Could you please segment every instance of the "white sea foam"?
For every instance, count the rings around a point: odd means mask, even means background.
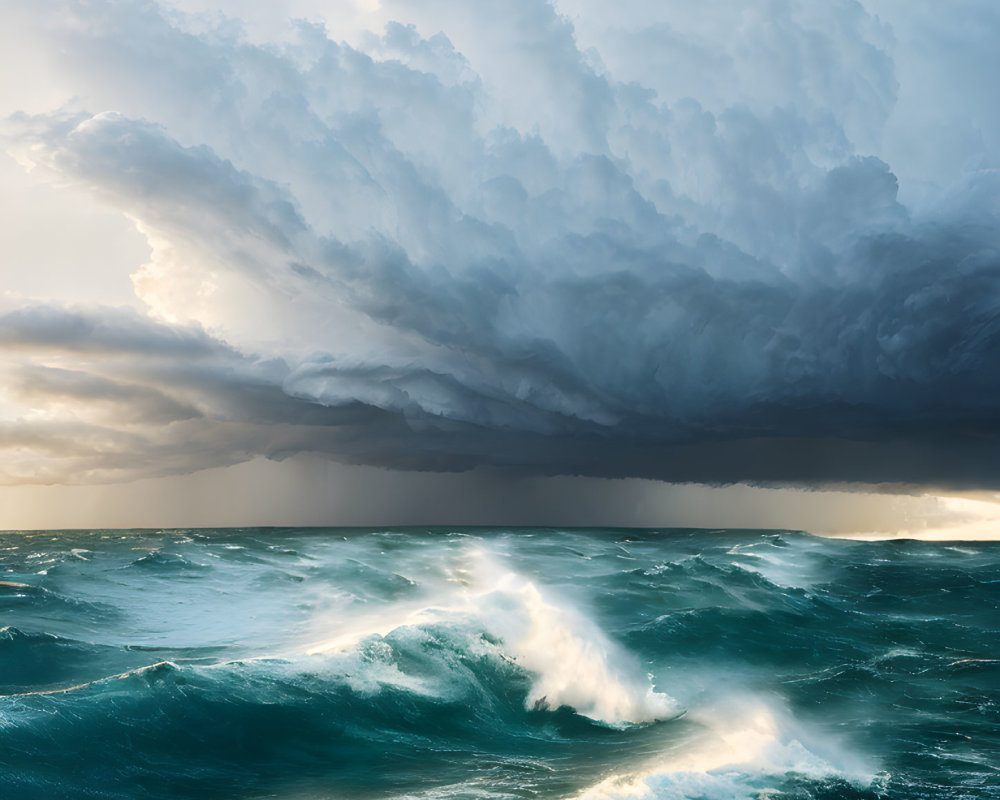
[[[778,549],[769,543],[754,542],[749,544],[736,545],[727,552],[738,557],[739,561],[730,562],[739,569],[757,574],[776,586],[786,589],[795,589],[810,590],[824,579],[817,570],[815,561],[811,558],[811,552],[814,548],[813,544],[799,540],[789,547]]]
[[[632,772],[612,775],[577,795],[574,800],[683,800],[691,798],[710,800],[746,800],[768,796],[779,788],[771,785],[792,775],[815,780],[836,778],[861,786],[870,786],[880,779],[871,764],[830,740],[800,724],[774,702],[749,695],[727,697],[725,701],[692,711],[687,717],[700,725],[703,734],[688,745],[644,765]]]
[[[513,602],[514,606],[486,617],[486,622],[503,640],[510,655],[535,677],[526,702],[529,707],[571,707],[579,714],[613,725],[649,722],[677,714],[677,706],[670,697],[653,689],[648,678],[625,650],[607,637],[597,624],[567,602],[562,602],[517,573],[508,573],[501,578],[498,588],[484,599],[487,608]]]
[[[447,609],[428,605],[423,601],[395,604],[365,613],[351,613],[351,623],[336,625],[334,635],[321,641],[310,644],[306,649],[306,655],[312,655],[340,651],[350,651],[364,640],[374,636],[384,636],[404,626],[424,624],[435,620],[448,613]]]

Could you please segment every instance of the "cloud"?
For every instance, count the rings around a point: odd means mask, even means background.
[[[21,349],[61,351],[67,353],[124,353],[144,355],[152,358],[195,359],[235,352],[198,329],[164,325],[151,321],[131,309],[111,308],[69,308],[38,305],[28,305],[0,314],[0,342],[8,352]]]
[[[117,423],[142,423],[163,425],[200,416],[199,412],[190,405],[182,403],[153,388],[118,382],[80,371],[36,366],[21,367],[14,384],[8,387],[8,391],[16,401],[28,406],[37,407],[51,404],[70,403],[77,409],[88,409],[92,406],[105,407],[105,414],[113,414]]]
[[[6,12],[47,42],[78,107],[7,119],[9,149],[50,179],[84,187],[134,220],[153,251],[132,282],[150,314],[34,305],[0,317],[0,342],[12,353],[10,402],[44,405],[56,417],[7,423],[7,440],[29,453],[8,480],[103,480],[188,471],[251,459],[314,452],[343,461],[410,469],[451,470],[490,465],[526,472],[726,483],[894,482],[996,488],[1000,409],[1000,235],[994,119],[964,107],[982,96],[942,82],[936,90],[966,133],[985,125],[980,138],[947,136],[948,153],[917,151],[903,134],[914,72],[909,35],[930,36],[933,7],[896,29],[893,3],[880,3],[879,17],[854,2],[753,5],[717,0],[712,14],[625,2],[613,21],[601,3],[518,0],[499,9],[428,2],[383,3],[384,29],[339,43],[333,25],[299,22],[290,39],[253,44],[228,20],[191,17],[150,3],[46,3],[37,14]],[[897,150],[922,199],[910,206],[893,164]],[[937,66],[963,76],[961,59],[939,48]]]

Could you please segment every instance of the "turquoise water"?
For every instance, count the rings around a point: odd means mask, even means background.
[[[176,531],[35,532],[0,535],[0,798],[53,798],[640,798],[669,799],[1000,798],[1000,543],[853,542],[771,531],[476,529],[208,529]]]

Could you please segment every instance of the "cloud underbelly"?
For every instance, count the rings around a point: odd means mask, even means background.
[[[85,101],[118,111],[16,115],[7,122],[9,148],[51,176],[85,186],[135,220],[153,250],[132,281],[149,314],[23,304],[0,317],[10,399],[38,412],[4,424],[20,455],[7,480],[93,480],[191,470],[263,456],[319,451],[339,460],[415,469],[464,469],[485,463],[530,471],[713,482],[905,482],[995,486],[1000,475],[992,457],[1000,430],[1000,239],[992,169],[967,169],[930,204],[902,204],[891,149],[877,149],[901,81],[875,18],[846,3],[831,6],[840,28],[793,4],[779,33],[768,20],[745,19],[752,41],[767,32],[803,81],[736,98],[695,73],[684,95],[678,80],[638,68],[664,56],[707,64],[706,41],[717,41],[718,70],[769,69],[762,54],[735,47],[726,30],[690,32],[688,51],[677,47],[679,32],[632,9],[629,24],[599,37],[596,8],[569,10],[522,0],[502,15],[483,9],[436,17],[436,6],[388,5],[404,21],[349,47],[318,26],[302,24],[287,41],[258,44],[149,5],[72,7],[72,25],[40,28],[74,65],[99,45],[114,53],[75,75]],[[127,75],[109,88],[104,73],[124,67]],[[822,53],[851,53],[837,68]],[[623,42],[648,42],[629,57]]]

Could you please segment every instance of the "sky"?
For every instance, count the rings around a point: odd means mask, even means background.
[[[794,527],[829,533],[993,535],[1000,483],[1000,115],[993,76],[1000,73],[1000,7],[989,0],[746,1],[518,0],[495,4],[413,0],[161,0],[8,0],[0,9],[0,415],[0,527],[269,524],[588,524]]]

